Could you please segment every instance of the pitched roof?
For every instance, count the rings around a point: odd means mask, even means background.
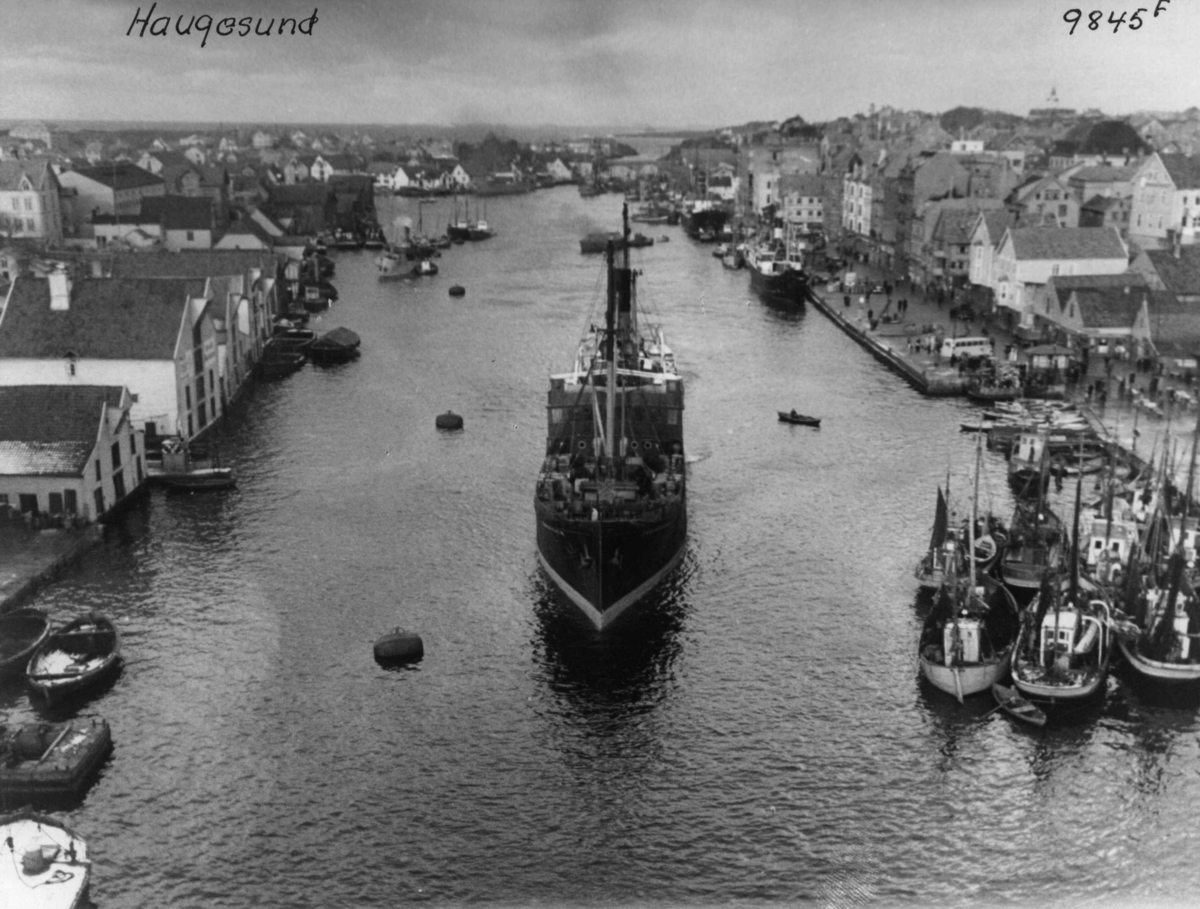
[[[37,158],[6,160],[0,161],[0,191],[13,191],[18,190],[23,176],[27,177],[34,191],[42,191],[45,186],[47,180],[53,179],[53,173],[49,166],[49,159],[42,157]]]
[[[1200,188],[1200,158],[1185,155],[1177,153],[1160,153],[1159,158],[1168,172],[1176,190],[1188,190]]]
[[[1091,182],[1125,182],[1131,180],[1136,169],[1134,166],[1119,167],[1108,165],[1084,166],[1076,171],[1067,179],[1069,183]]]
[[[54,476],[78,476],[86,468],[97,439],[101,419],[107,406],[120,406],[124,389],[118,386],[30,385],[0,387],[0,475],[17,476],[43,475]]]
[[[104,186],[118,190],[163,184],[162,178],[151,173],[128,161],[117,161],[98,166],[78,168],[75,172]]]
[[[1005,230],[1016,222],[1016,214],[1007,208],[996,208],[979,213],[985,223],[990,241],[993,248],[997,247],[1004,235]]]
[[[1130,199],[1118,197],[1108,197],[1100,195],[1095,195],[1086,202],[1081,205],[1081,210],[1093,212],[1104,212],[1110,209],[1124,206],[1128,207],[1130,203]]]
[[[1132,327],[1138,316],[1145,294],[1133,291],[1127,287],[1080,287],[1071,291],[1078,305],[1080,318],[1085,326],[1093,328],[1125,328]]]
[[[48,279],[18,277],[10,292],[9,302],[0,321],[0,357],[43,359],[61,359],[70,352],[80,359],[109,359],[152,360],[172,359],[187,299],[204,296],[205,280],[193,278],[97,278],[77,281],[72,289],[68,310],[51,310]]]
[[[217,276],[246,274],[250,269],[262,269],[265,276],[271,277],[283,257],[263,250],[186,250],[179,252],[138,253],[114,254],[109,262],[110,274],[115,278],[151,278],[200,279]]]
[[[142,219],[161,223],[164,230],[211,230],[213,226],[212,202],[207,196],[193,197],[174,195],[144,198],[141,207]]]
[[[1057,295],[1060,305],[1064,304],[1072,292],[1082,289],[1093,289],[1116,288],[1124,292],[1123,287],[1148,292],[1149,283],[1143,274],[1135,272],[1128,272],[1123,274],[1107,275],[1075,275],[1069,276],[1061,275],[1051,276],[1046,283],[1046,287]]]
[[[1126,259],[1127,253],[1117,231],[1111,227],[1079,228],[1037,227],[1009,228],[1016,257],[1021,260],[1072,259]]]
[[[1200,294],[1200,245],[1185,245],[1180,247],[1178,259],[1170,249],[1145,250],[1146,255],[1166,288],[1177,294],[1193,295]]]

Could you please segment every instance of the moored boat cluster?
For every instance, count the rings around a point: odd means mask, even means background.
[[[981,429],[976,452],[982,452],[985,434],[991,447],[1004,451],[1016,503],[1011,519],[980,511],[978,497],[981,458],[976,454],[975,493],[954,501],[969,505],[969,516],[955,516],[949,490],[939,487],[930,544],[916,571],[917,581],[933,597],[917,649],[922,674],[933,686],[959,698],[991,691],[999,706],[1018,719],[1039,724],[1103,704],[1110,670],[1119,654],[1132,681],[1157,687],[1200,686],[1200,598],[1196,593],[1195,438],[1151,455],[1147,461],[1133,461],[1114,446],[1102,443],[1070,407],[1036,407],[999,410],[993,422],[963,428]],[[1071,515],[1059,516],[1048,496],[1052,479],[1071,501]],[[1186,463],[1186,488],[1179,489],[1176,480]]]

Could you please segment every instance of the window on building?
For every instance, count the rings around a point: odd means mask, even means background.
[[[186,233],[186,237],[188,241],[194,241],[195,237],[194,232],[195,231],[189,230]]]
[[[97,519],[105,512],[105,502],[103,488],[97,487],[94,491],[94,500],[96,512],[95,516]]]
[[[73,515],[78,513],[78,503],[76,490],[72,489],[68,489],[64,491],[64,505],[65,513],[69,515]]]
[[[122,473],[116,473],[113,478],[116,501],[119,501],[125,497],[126,491]]]
[[[101,467],[100,459],[99,461],[98,457],[94,463],[94,468],[95,480],[99,482],[102,478]]]
[[[118,472],[122,467],[120,445],[119,441],[112,443],[111,454],[113,470]]]
[[[38,509],[38,498],[36,494],[25,494],[23,493],[18,495],[19,511],[23,514],[35,514]]]
[[[64,512],[63,503],[63,496],[61,492],[51,492],[48,496],[49,501],[48,506],[48,512],[53,515],[60,515]]]

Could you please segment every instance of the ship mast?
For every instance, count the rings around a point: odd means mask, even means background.
[[[611,463],[613,455],[613,442],[615,426],[616,364],[617,349],[615,328],[617,300],[617,292],[614,242],[610,239],[608,247],[608,276],[606,318],[605,356],[607,364],[606,401],[605,416],[604,455]]]

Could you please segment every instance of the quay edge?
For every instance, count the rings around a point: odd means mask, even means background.
[[[917,367],[902,355],[892,350],[890,346],[872,338],[842,315],[818,294],[810,289],[807,299],[862,347],[872,354],[877,360],[892,369],[921,394],[932,397],[948,397],[966,395],[966,380],[956,376],[931,376],[928,372]]]
[[[103,524],[90,524],[78,530],[62,531],[52,537],[39,536],[36,544],[28,548],[38,551],[5,551],[8,569],[0,572],[0,614],[15,610],[32,598],[44,586],[101,542],[104,530]],[[0,538],[0,547],[9,547],[12,541]]]

